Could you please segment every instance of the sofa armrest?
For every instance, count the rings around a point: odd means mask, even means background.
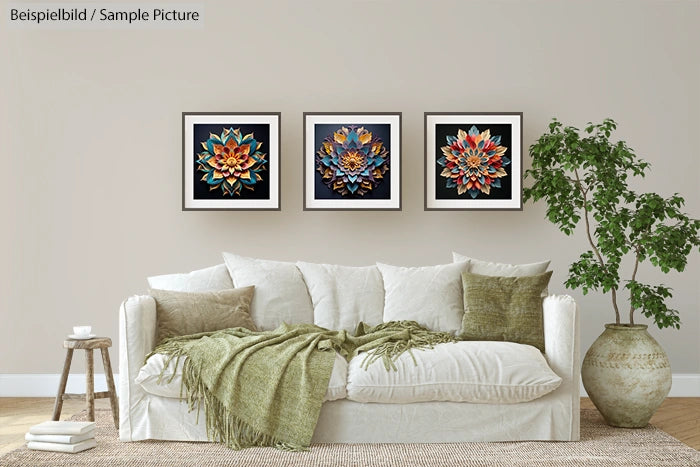
[[[580,393],[580,344],[579,311],[578,306],[572,297],[565,295],[550,295],[543,300],[545,345],[545,355],[550,366],[554,372],[562,378],[562,384],[556,391],[565,391],[570,394],[573,420],[572,425],[572,439],[579,439]]]
[[[145,356],[154,348],[156,331],[156,304],[154,298],[144,295],[130,297],[121,304],[119,312],[119,379],[120,439],[124,441],[131,441],[132,423],[131,413],[133,407],[146,395],[145,391],[134,381],[140,369],[144,363]]]
[[[567,295],[550,295],[544,299],[543,305],[544,317],[545,351],[548,362],[553,370],[566,382],[575,383],[578,389],[579,385],[578,381],[580,372],[579,364],[580,356],[578,307],[573,298]]]

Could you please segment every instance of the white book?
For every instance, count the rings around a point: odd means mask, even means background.
[[[47,421],[34,426],[29,429],[29,433],[39,435],[49,434],[70,435],[76,435],[83,434],[95,429],[95,422],[60,421]]]
[[[97,444],[94,438],[89,439],[75,444],[69,444],[53,443],[33,441],[28,442],[27,445],[28,449],[35,450],[64,452],[71,453],[77,453],[89,449],[94,448]]]
[[[67,444],[74,444],[95,437],[95,430],[93,429],[83,434],[77,435],[55,435],[47,434],[45,435],[28,433],[24,436],[26,441],[32,441]]]

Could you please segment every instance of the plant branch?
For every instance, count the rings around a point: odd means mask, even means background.
[[[639,261],[640,257],[639,246],[635,245],[635,263],[633,271],[631,278],[631,281],[635,281],[638,269]],[[634,325],[634,313],[635,309],[630,295],[630,303],[629,320],[631,325]]]
[[[587,238],[602,268],[607,272],[607,267],[598,248],[592,238],[590,224],[588,207],[587,192],[583,187],[577,169],[574,169],[577,185],[583,197],[583,202],[584,218],[586,229]],[[616,298],[616,290],[613,286],[611,289],[612,302],[616,318],[616,324],[620,324],[620,315]]]

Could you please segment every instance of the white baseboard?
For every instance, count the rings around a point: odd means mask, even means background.
[[[0,374],[0,397],[55,397],[57,392],[61,374]],[[74,393],[78,394],[85,393],[86,387],[86,374],[70,374],[67,382],[66,393]],[[94,380],[94,389],[96,392],[101,391],[107,391],[107,385],[104,374],[96,373]],[[115,385],[118,389],[118,374],[114,374]]]
[[[672,375],[672,386],[668,397],[700,397],[700,374],[686,374],[678,373]],[[587,397],[587,394],[582,383],[580,384],[581,397]]]
[[[55,397],[60,379],[60,374],[0,374],[0,397]],[[700,397],[700,373],[698,374],[673,374],[672,387],[668,397]],[[68,381],[66,393],[85,393],[85,374],[71,374]],[[95,374],[95,391],[107,391],[106,382],[103,374]],[[580,387],[582,397],[586,398],[587,394],[582,383]],[[118,389],[118,374],[114,374],[115,384]]]

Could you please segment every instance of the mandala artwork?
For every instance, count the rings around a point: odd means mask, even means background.
[[[440,147],[444,156],[436,161],[443,169],[440,175],[447,178],[446,184],[447,188],[456,188],[459,195],[467,193],[474,199],[481,193],[489,195],[492,188],[501,188],[501,178],[509,175],[503,167],[511,163],[510,159],[504,155],[508,148],[500,145],[501,136],[491,136],[489,128],[480,133],[476,126],[472,125],[468,133],[460,128],[456,136],[447,136],[447,146]]]
[[[324,139],[315,157],[316,169],[322,176],[322,182],[335,192],[343,196],[363,196],[370,192],[380,184],[389,168],[389,153],[382,140],[361,126],[350,125],[346,127],[342,127]]]
[[[205,172],[200,179],[208,184],[210,191],[220,188],[225,196],[240,196],[243,187],[254,192],[257,183],[263,180],[260,172],[266,170],[266,154],[259,150],[264,143],[255,141],[253,132],[242,137],[239,127],[238,129],[229,128],[222,131],[221,135],[210,133],[209,139],[205,142],[200,142],[205,151],[197,154],[198,171]]]

